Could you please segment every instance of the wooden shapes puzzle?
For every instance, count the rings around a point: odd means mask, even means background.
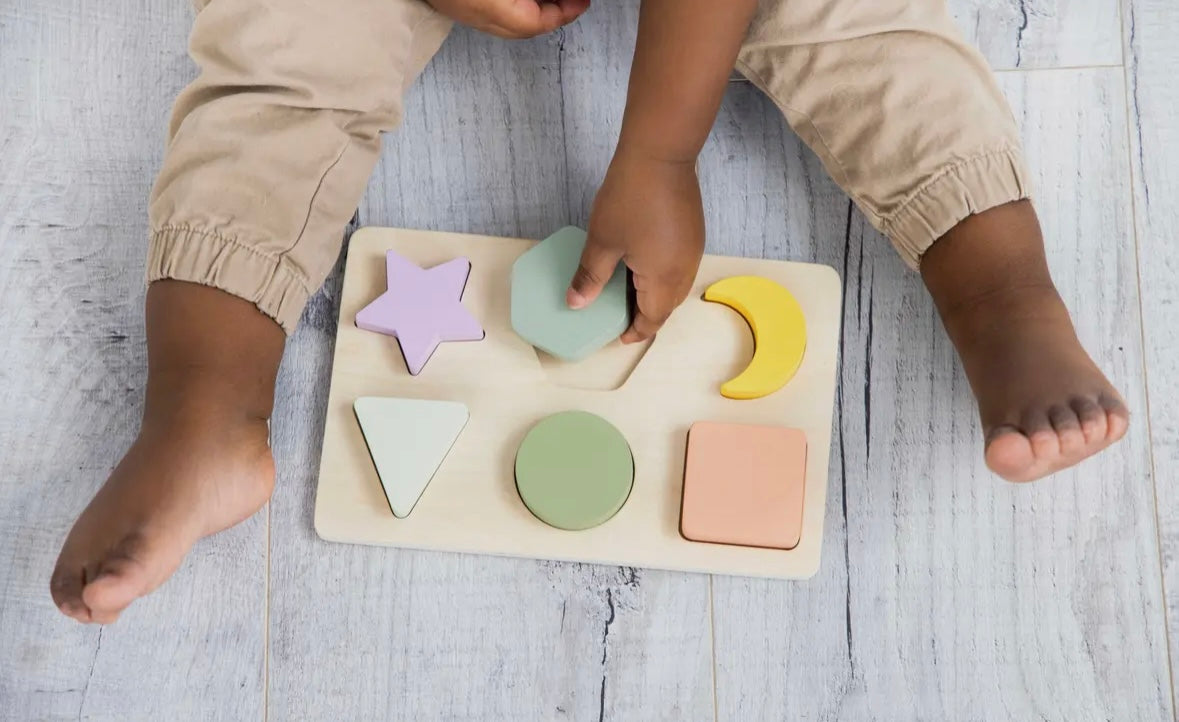
[[[601,525],[615,515],[630,494],[634,476],[634,463],[630,448],[621,433],[604,418],[581,411],[567,411],[548,416],[530,429],[520,446],[515,461],[515,476],[518,491],[523,502],[536,517],[550,526],[566,530],[582,530]]]
[[[513,327],[513,269],[538,243],[533,240],[366,227],[352,235],[345,272],[315,505],[315,529],[321,538],[334,542],[782,579],[807,578],[818,568],[823,539],[842,298],[839,276],[830,266],[705,254],[688,297],[641,356],[624,384],[605,390],[564,383],[545,366],[547,361],[569,367],[607,359],[606,348],[574,365],[542,353]],[[481,343],[441,345],[421,376],[398,372],[385,336],[367,332],[350,321],[385,288],[388,250],[424,269],[467,258],[471,265],[462,304],[487,332]],[[771,525],[751,516],[760,533],[743,536],[724,525],[710,533],[718,515],[698,514],[701,489],[692,479],[749,485],[749,476],[699,475],[707,424],[786,428],[805,436],[805,450],[788,460],[796,486]],[[716,393],[719,383],[739,376],[755,349],[750,323],[730,306],[704,299],[709,286],[734,277],[762,277],[788,290],[805,315],[805,354],[788,384],[760,398],[735,400]],[[452,400],[470,410],[460,435],[432,473],[429,465],[407,492],[410,514],[389,485],[391,461],[372,458],[400,447],[373,441],[390,435],[359,423],[354,402],[365,397]],[[593,434],[566,431],[557,443],[544,442],[542,431],[558,420],[582,416],[596,418],[615,440],[612,470],[593,472],[593,481],[610,489],[577,484],[546,498],[544,493],[570,480],[563,466],[579,471],[578,454],[597,464],[601,453],[561,449],[570,439],[577,445]],[[572,508],[579,516],[560,506],[582,487],[610,493]],[[552,285],[554,303],[562,304],[572,265]],[[776,442],[769,458],[790,444]],[[758,514],[781,501],[771,497]],[[438,442],[433,461],[443,458]],[[731,446],[750,440],[741,435]]]
[[[756,276],[736,276],[717,281],[707,288],[703,299],[731,307],[743,316],[748,323],[753,334],[755,344],[753,358],[742,372],[722,385],[721,394],[727,398],[740,399],[752,399],[766,396],[782,388],[794,375],[801,364],[806,347],[806,321],[800,306],[792,294],[779,284],[769,279]]]
[[[575,227],[566,227],[551,235],[520,256],[513,265],[511,276],[511,325],[518,335],[534,346],[558,358],[570,361],[581,360],[621,335],[629,324],[626,272],[625,266],[620,262],[600,295],[590,305],[580,309],[571,309],[566,302],[566,292],[579,264],[587,233]]]
[[[470,260],[457,258],[425,270],[391,250],[386,253],[387,290],[357,313],[354,321],[359,328],[396,337],[410,374],[418,375],[439,344],[448,341],[476,341],[485,338],[481,324],[462,306],[461,299],[471,268]]]
[[[799,430],[778,427],[708,422],[696,422],[689,431],[684,479],[680,529],[685,538],[693,541],[790,550],[799,543],[802,526],[807,444],[805,434]]]
[[[458,402],[396,398],[362,397],[354,402],[354,411],[392,513],[400,519],[410,514],[470,418],[466,406]]]

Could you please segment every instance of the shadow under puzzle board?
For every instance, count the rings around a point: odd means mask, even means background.
[[[671,317],[621,388],[603,391],[557,385],[566,375],[543,366],[535,349],[513,331],[510,321],[511,266],[535,241],[368,227],[352,235],[346,265],[315,509],[315,531],[329,541],[760,577],[806,578],[818,569],[823,531],[839,334],[841,287],[836,271],[828,266],[705,255],[690,297]],[[781,550],[687,541],[679,531],[687,430],[697,420],[793,427],[805,432],[808,444],[800,542],[791,550]],[[550,414],[575,409],[599,415],[621,430],[633,451],[635,475],[631,494],[619,512],[602,525],[579,532],[549,527],[531,513],[518,496],[514,474],[515,453],[530,427]],[[392,250],[426,268],[463,256],[471,261],[471,272],[461,301],[487,331],[484,341],[442,343],[417,377],[409,374],[394,338],[356,328],[355,314],[386,290],[385,251]],[[392,515],[352,406],[363,396],[460,401],[468,406],[470,419],[408,517]],[[755,400],[727,400],[718,389],[748,363],[753,347],[749,325],[733,308],[702,300],[705,288],[714,282],[733,275],[759,275],[779,282],[795,296],[807,319],[807,345],[802,364],[791,381],[779,391]],[[632,350],[616,342],[581,363],[592,374],[594,361]]]

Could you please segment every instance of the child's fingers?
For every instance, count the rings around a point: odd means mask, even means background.
[[[643,341],[654,337],[667,319],[667,315],[661,318],[649,316],[641,310],[637,310],[630,326],[620,337],[620,341],[625,344]]]
[[[634,317],[630,326],[619,339],[624,343],[632,343],[642,341],[653,337],[667,320],[676,304],[669,288],[662,288],[647,290],[636,288],[636,307]]]
[[[504,31],[504,34],[517,38],[528,38],[551,32],[574,20],[588,8],[590,0],[560,0],[556,2],[550,2],[546,0],[505,0],[507,4],[500,16],[493,20],[493,24]]]
[[[579,265],[572,279],[566,295],[566,303],[570,308],[581,309],[593,302],[614,273],[622,256],[621,252],[597,242],[591,236],[587,241],[581,257]]]
[[[589,0],[542,0],[539,5],[542,26],[546,28],[543,32],[550,32],[573,21],[588,9],[590,4]]]

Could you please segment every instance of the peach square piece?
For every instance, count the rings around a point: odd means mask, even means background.
[[[693,541],[790,550],[798,545],[801,533],[807,445],[805,434],[800,430],[781,427],[698,421],[689,428],[681,516],[681,535]]]

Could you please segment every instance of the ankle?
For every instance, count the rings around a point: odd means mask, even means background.
[[[921,274],[942,319],[949,326],[985,313],[1004,318],[1011,314],[1021,315],[1037,310],[1055,313],[1063,308],[1048,268],[1038,220],[1029,201],[1019,201],[994,208],[963,220],[935,243],[922,257]]]
[[[939,314],[948,335],[961,352],[977,344],[992,345],[1005,339],[1015,343],[1022,342],[1027,334],[1072,334],[1072,324],[1066,308],[1054,285],[1049,283],[1023,283],[993,288],[973,294],[964,294],[939,308]]]
[[[194,369],[187,372],[163,371],[149,375],[143,417],[143,428],[165,428],[175,430],[186,429],[193,432],[221,427],[233,431],[255,424],[267,424],[270,414],[270,406],[263,397],[267,395],[263,391],[244,395],[237,393],[240,383],[225,379],[212,372]]]
[[[149,360],[145,422],[205,418],[227,422],[246,421],[265,421],[271,413],[276,376],[286,338],[279,326],[250,303],[220,290],[194,284],[172,281],[154,283],[149,290],[146,310]]]

